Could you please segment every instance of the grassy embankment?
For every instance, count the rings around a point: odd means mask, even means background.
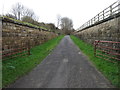
[[[120,64],[116,63],[112,63],[108,61],[98,58],[94,56],[94,47],[93,46],[88,44],[84,42],[78,38],[74,36],[71,36],[71,38],[77,46],[81,49],[83,53],[87,55],[88,57],[96,67],[99,71],[101,71],[106,78],[116,87],[120,87],[120,80],[119,82],[120,78],[120,74],[119,70],[120,68]]]
[[[3,78],[2,76],[2,84],[3,84],[2,86],[4,87],[10,84],[11,82],[12,84],[15,80],[29,72],[44,59],[53,49],[60,41],[63,37],[64,36],[59,36],[51,40],[49,40],[49,41],[45,43],[35,47],[31,49],[31,55],[26,57],[18,57],[13,59],[5,60],[2,62],[2,72],[3,70],[2,74]]]

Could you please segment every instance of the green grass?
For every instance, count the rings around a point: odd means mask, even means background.
[[[26,57],[20,57],[12,59],[6,60],[5,59],[2,63],[2,86],[5,87],[10,84],[14,82],[15,80],[29,72],[44,59],[53,49],[60,41],[63,37],[64,36],[59,36],[51,40],[49,40],[49,41],[45,43],[35,47],[31,49],[31,55]]]
[[[119,87],[120,89],[120,70],[119,72],[120,68],[120,64],[116,63],[112,63],[108,61],[98,58],[94,56],[94,47],[93,46],[88,44],[84,42],[78,38],[74,36],[71,36],[71,38],[74,42],[80,49],[80,51],[81,49],[83,53],[87,55],[90,60],[95,65],[97,69],[103,73],[103,74],[115,87]]]

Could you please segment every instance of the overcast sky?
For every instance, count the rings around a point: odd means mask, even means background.
[[[118,0],[0,0],[0,14],[4,14],[8,12],[10,12],[11,7],[18,2],[31,9],[33,9],[33,10],[39,18],[40,23],[41,22],[50,23],[55,23],[53,24],[57,25],[57,15],[61,15],[61,17],[67,17],[73,20],[74,27],[75,29],[79,28],[79,27],[90,19],[92,18],[104,9],[116,1]]]

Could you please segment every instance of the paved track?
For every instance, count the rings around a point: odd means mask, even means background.
[[[77,47],[70,38],[69,36],[65,36],[61,41],[59,45],[53,50],[51,54],[44,59],[41,64],[40,64],[35,68],[27,75],[21,78],[14,83],[15,84],[10,85],[11,88],[108,88],[113,86],[107,81],[102,74],[96,70],[94,66],[92,65],[88,59]]]

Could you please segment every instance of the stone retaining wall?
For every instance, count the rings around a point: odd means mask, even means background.
[[[76,32],[75,35],[84,41],[88,43],[93,44],[95,40],[99,40],[114,41],[120,41],[120,17],[119,17],[112,19],[103,23],[97,25],[86,29],[82,31]]]
[[[40,28],[38,28],[31,26],[20,23],[17,23],[15,20],[15,22],[8,19],[4,19],[3,17],[2,22],[2,49],[3,51],[6,50],[15,48],[26,47],[29,45],[31,47],[35,47],[33,46],[39,45],[57,36],[58,35],[54,33]]]

